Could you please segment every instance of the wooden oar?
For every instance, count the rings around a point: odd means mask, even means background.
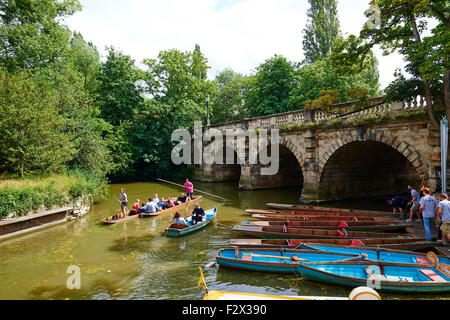
[[[200,190],[194,189],[195,192],[202,193],[216,198],[220,199],[224,201],[230,201],[222,197],[209,193],[205,192]],[[174,185],[179,187],[183,188],[185,187],[179,184],[161,179],[157,179],[158,181]]]
[[[297,261],[303,261],[308,262],[310,261],[306,259],[302,259],[295,256],[290,257],[278,256],[267,255],[257,254],[250,253],[249,255],[253,256],[254,257],[261,257],[272,258],[288,260]]]

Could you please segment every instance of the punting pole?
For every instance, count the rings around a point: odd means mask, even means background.
[[[228,201],[228,200],[222,197],[212,194],[205,192],[200,190],[194,189],[195,192],[202,193],[216,198],[220,199],[224,201]],[[158,181],[174,185],[179,187],[184,188],[184,186],[179,184],[174,183],[166,180],[161,179],[157,179]]]

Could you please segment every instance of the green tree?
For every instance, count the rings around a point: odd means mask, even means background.
[[[66,63],[60,59],[68,49],[71,33],[69,29],[60,23],[61,19],[71,15],[82,8],[77,0],[63,0],[59,1],[55,0],[4,0],[0,2],[0,65],[4,66],[10,71],[20,68],[34,69],[43,68],[47,68],[53,65]]]
[[[230,69],[225,69],[218,75],[217,75],[215,80],[218,85],[218,94],[213,97],[212,123],[223,123],[237,120],[245,117],[243,108],[244,102],[245,78],[242,74],[237,73]]]
[[[396,51],[400,52],[407,63],[406,71],[423,83],[423,94],[427,102],[429,118],[433,126],[438,128],[439,124],[434,113],[434,102],[444,101],[448,116],[450,116],[450,65],[449,60],[450,26],[449,5],[448,1],[426,0],[379,0],[374,3],[378,9],[377,14],[379,18],[378,25],[366,24],[361,31],[359,37],[351,35],[346,39],[338,43],[333,53],[333,61],[336,67],[347,73],[360,69],[367,61],[368,54],[373,47],[378,45],[383,48],[386,55]],[[366,16],[371,20],[375,10],[366,11]],[[436,21],[435,27],[430,27],[430,21]],[[440,89],[432,87],[436,84]]]
[[[303,46],[306,64],[312,64],[319,60],[330,57],[332,50],[333,43],[339,35],[340,31],[339,32],[340,25],[338,17],[337,6],[336,0],[309,0],[310,6],[307,13],[308,18],[308,22],[303,32],[304,35]]]
[[[142,78],[140,71],[136,68],[135,63],[129,56],[117,51],[113,48],[108,48],[108,54],[106,62],[102,64],[98,77],[99,82],[97,91],[98,95],[98,101],[100,108],[102,118],[114,126],[119,126],[121,122],[128,120],[132,121],[135,117],[144,100],[143,95],[143,89],[138,85],[138,81]]]
[[[268,60],[256,68],[256,73],[252,76],[248,78],[248,89],[244,91],[245,103],[245,107],[250,117],[255,117],[290,111],[289,107],[290,93],[292,89],[294,77],[294,68],[292,63],[282,56],[276,55]]]
[[[347,75],[339,74],[332,64],[330,58],[322,59],[311,65],[300,66],[296,71],[294,85],[289,103],[291,109],[303,109],[306,105],[307,101],[316,100],[321,96],[321,92],[325,90],[334,90],[338,92],[338,100],[335,102],[346,102],[352,99],[347,93],[358,87],[366,89],[369,97],[374,97],[380,95],[379,86],[379,76],[376,57],[372,55],[371,63],[366,66],[366,68],[358,73]]]
[[[97,49],[92,42],[86,42],[81,34],[77,32],[74,32],[70,43],[71,55],[72,55],[74,68],[82,75],[83,84],[84,88],[93,93],[97,90],[98,85],[98,81],[97,77],[100,70],[100,56]]]
[[[73,159],[76,153],[73,134],[66,131],[67,121],[60,113],[56,105],[57,95],[55,90],[37,81],[26,72],[19,72],[14,75],[1,70],[0,75],[0,139],[2,164],[11,172],[18,172],[21,178],[25,173],[42,172],[46,173],[55,172],[63,168],[65,164]]]

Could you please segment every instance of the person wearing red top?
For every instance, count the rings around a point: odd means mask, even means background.
[[[194,185],[188,180],[190,179],[186,179],[186,182],[183,187],[187,189],[186,190],[187,196],[191,198],[191,200],[194,200],[193,194],[194,190]]]

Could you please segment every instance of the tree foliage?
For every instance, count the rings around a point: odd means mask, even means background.
[[[308,22],[303,32],[304,36],[303,44],[303,48],[305,56],[305,62],[308,64],[312,64],[322,59],[330,57],[332,51],[332,47],[335,40],[339,35],[340,31],[340,24],[337,11],[337,0],[308,0],[310,5],[307,14],[308,18]]]
[[[433,102],[444,101],[448,116],[450,116],[450,64],[448,59],[450,38],[450,27],[449,2],[437,0],[379,0],[374,2],[379,7],[380,18],[379,25],[373,26],[366,24],[360,33],[359,37],[352,35],[336,46],[333,55],[333,63],[344,72],[353,72],[365,64],[371,49],[376,45],[380,45],[386,55],[396,51],[400,52],[407,63],[406,70],[415,79],[423,82],[424,95],[427,101],[429,118],[435,127],[440,127],[434,114],[434,106]],[[430,21],[436,22],[436,26],[430,28]],[[433,84],[440,86],[441,90],[433,89]],[[373,13],[368,11],[366,15],[369,19]],[[433,91],[438,94],[433,96]]]

